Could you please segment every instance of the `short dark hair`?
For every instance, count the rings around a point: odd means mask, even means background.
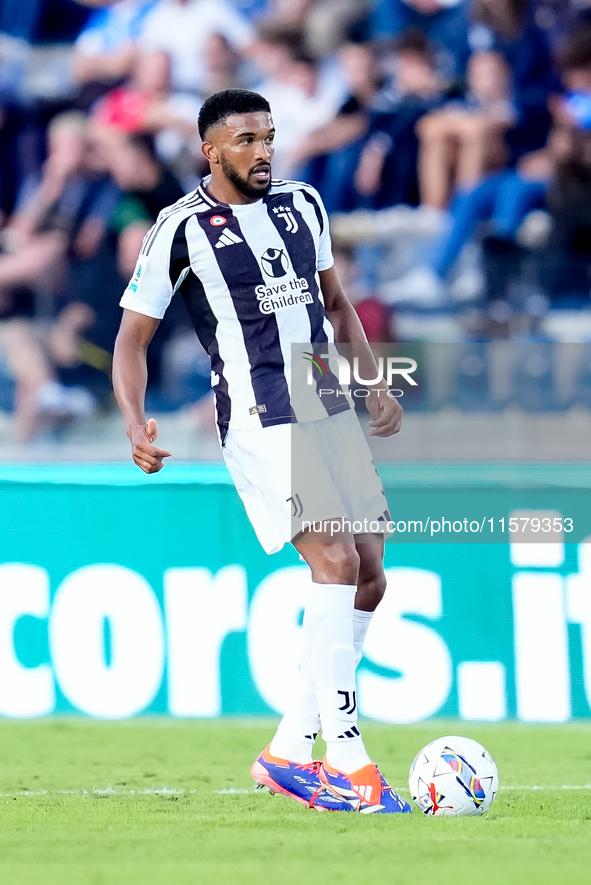
[[[223,125],[228,117],[234,114],[243,114],[262,111],[270,113],[270,104],[261,94],[245,89],[228,89],[214,94],[207,99],[201,108],[198,119],[198,126],[201,139],[205,141],[208,130],[217,125]]]

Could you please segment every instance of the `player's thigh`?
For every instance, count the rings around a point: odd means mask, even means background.
[[[310,542],[315,543],[335,542],[342,532],[342,520],[347,517],[347,511],[326,462],[326,454],[322,447],[323,440],[314,431],[311,425],[326,422],[313,422],[309,424],[293,424],[291,431],[291,478],[292,538],[299,537],[301,533],[308,532]],[[349,531],[346,541],[352,543],[352,537]]]
[[[346,511],[315,442],[297,424],[291,425],[286,424],[249,431],[230,431],[223,450],[225,461],[257,535],[267,552],[275,552],[305,529],[332,519],[346,516]],[[314,542],[321,540],[314,534]]]
[[[351,522],[353,533],[368,532],[379,532],[382,528],[376,521],[383,519],[387,506],[384,489],[369,446],[355,412],[351,410],[332,417],[321,423],[326,426],[317,428],[319,439],[318,447],[324,454],[325,462]]]
[[[275,427],[245,431],[230,431],[224,444],[223,455],[237,491],[245,507],[247,514],[264,549],[269,553],[275,552],[291,539],[290,502],[290,467],[289,444],[290,436],[288,424]]]

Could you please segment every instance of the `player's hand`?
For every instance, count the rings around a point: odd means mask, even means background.
[[[370,432],[370,436],[388,437],[400,431],[401,426],[403,411],[402,407],[397,399],[390,397],[384,389],[379,392],[376,390],[370,393],[367,402],[368,409],[373,420],[369,422],[369,426],[373,428]]]
[[[158,427],[155,418],[150,418],[147,423],[143,424],[137,425],[130,431],[129,436],[132,446],[132,457],[135,464],[148,474],[152,474],[160,471],[164,467],[163,460],[165,458],[170,457],[171,453],[165,450],[159,449],[152,445],[158,434]]]

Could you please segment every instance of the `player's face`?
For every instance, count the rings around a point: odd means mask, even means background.
[[[273,144],[275,131],[271,115],[266,112],[255,112],[242,115],[233,115],[228,117],[225,125],[215,129],[212,133],[210,140],[216,151],[224,175],[242,195],[251,200],[259,199],[267,194],[271,185],[271,161],[274,150]]]

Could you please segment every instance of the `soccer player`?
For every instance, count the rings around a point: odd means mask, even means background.
[[[271,179],[274,131],[269,104],[263,96],[246,90],[228,90],[209,97],[200,110],[199,128],[211,173],[196,190],[162,213],[145,238],[134,274],[121,300],[124,311],[114,355],[114,385],[136,464],[148,474],[159,472],[170,452],[156,447],[157,423],[144,414],[147,348],[175,291],[182,293],[200,341],[210,355],[219,435],[224,457],[257,535],[268,554],[291,542],[311,569],[312,591],[304,612],[301,690],[288,709],[271,743],[255,761],[252,772],[256,782],[316,809],[387,813],[411,812],[411,806],[391,789],[367,753],[357,725],[355,671],[370,620],[385,591],[381,522],[389,520],[384,493],[358,420],[323,357],[337,343],[352,344],[363,350],[358,362],[365,378],[376,379],[377,369],[358,318],[341,287],[333,265],[327,215],[317,192],[305,183]],[[402,409],[382,381],[372,387],[367,400],[374,435],[389,436],[400,429]],[[328,747],[323,763],[312,761],[313,744],[320,729]],[[308,359],[314,360],[312,384],[296,384],[295,377]],[[353,535],[352,522],[367,518],[378,531]],[[340,520],[337,533],[329,532],[326,520]]]

